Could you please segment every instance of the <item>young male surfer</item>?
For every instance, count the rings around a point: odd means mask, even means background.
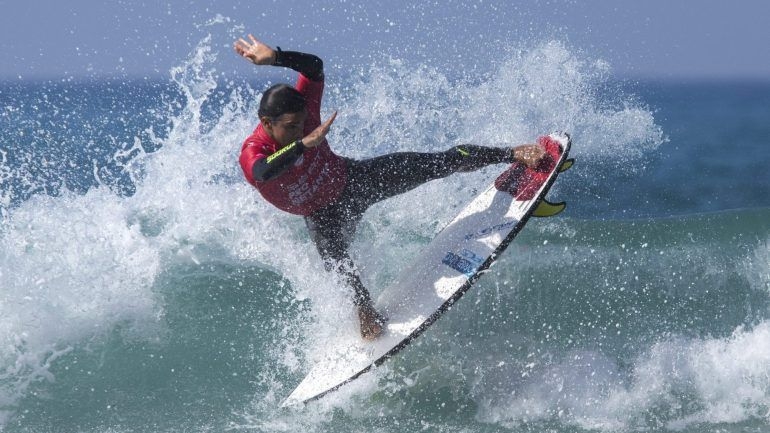
[[[273,49],[249,34],[249,41],[241,38],[233,43],[236,53],[255,64],[288,67],[300,73],[296,85],[276,84],[263,93],[258,112],[259,124],[243,144],[239,162],[249,183],[256,187],[266,200],[283,211],[303,216],[311,235],[328,271],[335,270],[354,291],[353,301],[358,310],[361,336],[371,341],[381,334],[386,320],[374,307],[369,293],[362,283],[356,268],[347,251],[357,225],[366,210],[374,203],[410,190],[428,181],[444,177],[456,172],[476,170],[490,164],[520,162],[534,167],[545,153],[539,145],[522,145],[512,149],[471,145],[456,146],[444,152],[430,153],[400,152],[364,160],[355,160],[339,156],[331,150],[326,138],[337,112],[321,123],[320,109],[324,85],[323,62],[313,54]]]

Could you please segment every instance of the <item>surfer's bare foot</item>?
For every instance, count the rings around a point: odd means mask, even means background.
[[[513,154],[515,159],[533,169],[540,161],[546,153],[544,148],[537,144],[527,144],[525,145],[517,146],[512,149]]]
[[[360,330],[362,337],[366,340],[371,341],[376,339],[382,334],[386,320],[386,318],[378,312],[371,306],[360,306],[358,309],[358,313],[360,324]]]

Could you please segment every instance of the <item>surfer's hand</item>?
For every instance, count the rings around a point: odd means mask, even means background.
[[[323,142],[330,129],[331,126],[337,115],[336,110],[325,122],[313,130],[312,132],[302,139],[303,146],[310,148],[315,147]]]
[[[251,43],[241,38],[234,42],[234,48],[236,53],[257,65],[271,65],[275,63],[276,57],[276,53],[272,48],[256,39],[253,35],[249,34],[248,37],[251,41]]]
[[[537,144],[527,144],[525,145],[518,146],[513,149],[515,159],[531,168],[535,168],[545,154],[545,149],[541,146]]]

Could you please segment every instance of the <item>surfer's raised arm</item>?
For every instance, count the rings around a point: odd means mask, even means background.
[[[251,34],[247,35],[251,42],[251,43],[240,37],[234,44],[235,52],[256,65],[273,65],[277,57],[277,52],[267,45],[259,41]]]
[[[313,81],[323,81],[323,61],[317,56],[310,54],[292,51],[282,51],[279,46],[276,50],[256,39],[253,35],[249,34],[248,37],[252,42],[249,42],[242,38],[235,41],[234,46],[235,52],[256,65],[267,65],[287,67],[292,69],[300,73]]]

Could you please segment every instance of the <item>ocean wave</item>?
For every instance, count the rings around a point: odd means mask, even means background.
[[[439,430],[476,422],[474,430],[509,428],[529,422],[562,422],[587,428],[636,427],[658,414],[664,427],[757,418],[766,402],[760,350],[748,370],[701,370],[705,358],[687,361],[689,380],[678,381],[676,368],[662,369],[664,388],[690,397],[680,401],[646,385],[669,352],[691,358],[707,349],[725,359],[741,345],[756,345],[764,335],[767,306],[768,209],[755,209],[677,218],[621,221],[565,218],[532,221],[495,267],[440,321],[400,357],[345,390],[294,414],[275,408],[321,350],[325,337],[356,328],[347,288],[323,270],[301,220],[272,209],[242,180],[236,160],[241,141],[255,125],[257,92],[247,84],[217,82],[212,38],[205,38],[170,80],[182,97],[160,113],[162,128],[143,130],[124,144],[93,136],[106,159],[93,158],[80,174],[90,176],[83,191],[62,187],[49,194],[26,169],[15,168],[3,152],[1,180],[29,186],[30,195],[3,195],[0,234],[0,296],[1,422],[10,430],[119,430],[128,416],[157,431],[254,428],[264,430],[343,431],[372,426],[379,415],[419,428],[428,417],[400,415],[409,410],[448,415]],[[512,55],[494,77],[479,83],[452,80],[428,67],[411,68],[395,59],[364,67],[345,82],[328,84],[326,107],[338,107],[341,113],[329,138],[336,151],[359,158],[397,150],[442,150],[459,141],[522,142],[557,127],[575,131],[575,156],[621,167],[656,150],[665,139],[648,109],[632,100],[604,101],[596,93],[607,74],[603,62],[582,59],[559,42],[547,42]],[[374,294],[381,290],[494,174],[491,168],[431,183],[372,208],[364,218],[351,251]],[[708,378],[721,375],[728,381],[740,381],[745,409],[720,400],[720,389],[709,391]],[[660,412],[657,402],[696,401],[692,410]],[[115,168],[128,189],[99,179],[106,163]],[[620,399],[651,400],[624,417]],[[574,395],[584,391],[594,404],[587,407],[574,397],[562,398],[565,387]],[[605,187],[576,168],[573,178]],[[569,197],[570,189],[556,184],[553,194]],[[73,412],[91,414],[90,420],[68,416]],[[507,108],[490,113],[491,102]],[[532,99],[561,103],[530,104]]]

